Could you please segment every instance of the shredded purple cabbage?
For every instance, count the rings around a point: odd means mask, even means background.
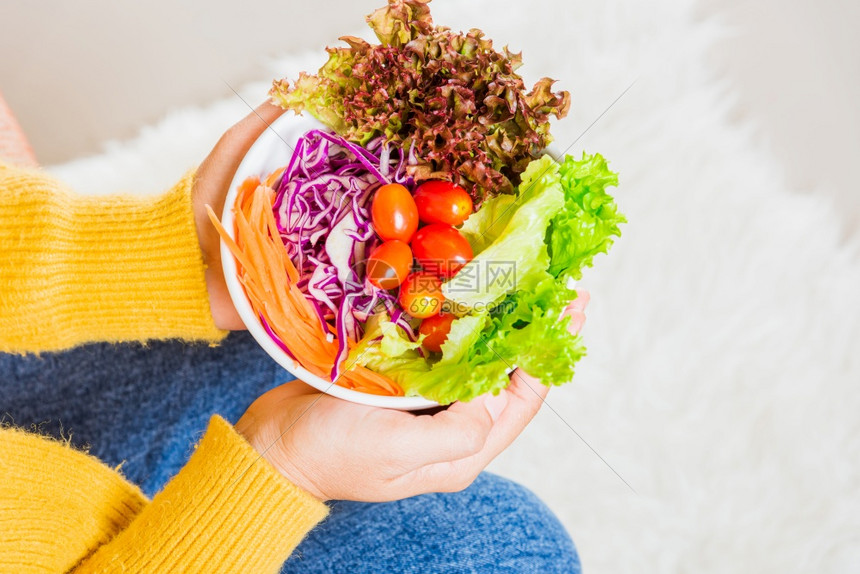
[[[334,318],[338,342],[338,353],[331,375],[333,382],[340,375],[342,362],[348,355],[348,341],[358,342],[363,334],[362,324],[378,309],[386,309],[394,323],[402,327],[414,341],[415,335],[406,315],[400,310],[393,295],[363,280],[366,256],[377,243],[371,220],[370,207],[372,194],[380,185],[397,182],[410,188],[414,183],[405,168],[416,160],[387,146],[379,138],[362,147],[331,133],[313,129],[300,139],[278,185],[273,208],[280,233],[289,256],[300,273],[299,287],[313,304],[323,325]]]

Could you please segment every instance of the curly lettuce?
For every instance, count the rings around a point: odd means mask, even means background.
[[[372,44],[355,37],[342,37],[348,47],[328,48],[329,58],[315,76],[303,72],[292,85],[287,79],[275,81],[270,94],[274,103],[299,114],[305,110],[346,138],[364,145],[378,137],[410,154],[417,160],[408,168],[416,180],[448,179],[469,190],[478,205],[487,197],[513,191],[527,165],[551,142],[549,117],[563,118],[570,108],[570,95],[567,91],[552,92],[553,80],[543,77],[529,91],[516,71],[522,64],[521,56],[505,48],[498,52],[479,29],[460,34],[433,24],[427,0],[390,0],[388,4],[366,18],[381,44]]]
[[[570,156],[566,157],[560,167],[561,184],[565,194],[564,208],[553,219],[551,224],[549,246],[551,257],[549,272],[556,277],[569,276],[577,280],[581,278],[583,269],[592,265],[594,257],[601,253],[607,253],[615,238],[620,236],[620,225],[626,223],[626,219],[618,210],[614,200],[606,191],[607,187],[618,185],[618,175],[611,171],[606,160],[599,154],[588,155],[584,154],[579,162]]]

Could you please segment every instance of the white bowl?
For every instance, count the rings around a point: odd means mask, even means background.
[[[238,279],[236,261],[223,240],[221,246],[222,264],[228,290],[238,313],[251,334],[264,350],[280,365],[299,379],[327,394],[349,401],[366,405],[403,410],[417,410],[435,407],[438,403],[419,397],[394,397],[373,395],[344,388],[307,371],[288,355],[270,338],[253,309]],[[234,219],[232,210],[240,184],[249,177],[256,176],[263,178],[277,169],[287,164],[298,139],[306,132],[323,126],[311,118],[295,116],[292,112],[286,112],[270,125],[255,142],[244,157],[232,180],[222,215],[222,224],[229,234],[234,238]]]

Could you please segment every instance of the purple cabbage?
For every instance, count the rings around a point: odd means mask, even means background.
[[[410,188],[414,183],[405,168],[416,159],[401,154],[377,139],[362,147],[331,133],[313,129],[300,139],[277,187],[273,208],[277,224],[287,252],[300,274],[299,287],[314,306],[325,330],[327,321],[334,320],[338,341],[338,354],[330,377],[336,381],[349,350],[348,341],[358,342],[363,334],[362,324],[378,310],[384,310],[414,340],[416,336],[407,315],[400,310],[393,294],[375,287],[363,278],[366,255],[379,243],[371,223],[370,208],[373,192],[384,183],[400,183]]]

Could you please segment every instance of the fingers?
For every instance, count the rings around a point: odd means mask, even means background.
[[[452,461],[472,456],[483,449],[494,424],[506,407],[508,396],[507,392],[503,391],[495,396],[489,394],[478,397],[467,403],[462,402],[454,403],[447,409],[430,416],[420,416],[408,415],[411,419],[403,421],[400,432],[403,440],[402,444],[411,450],[410,456],[414,469],[429,464]]]
[[[270,397],[274,402],[279,403],[288,400],[294,397],[319,393],[318,390],[298,379],[296,379],[285,383],[265,393],[262,397]]]
[[[584,290],[579,290],[577,293],[577,298],[570,302],[561,315],[563,317],[571,317],[570,322],[568,325],[568,331],[574,335],[579,333],[585,324],[586,318],[584,311],[590,300],[590,294]]]
[[[550,389],[520,369],[516,369],[511,376],[511,385],[497,396],[485,395],[467,403],[455,403],[445,411],[438,413],[432,417],[423,417],[423,424],[415,425],[416,432],[437,438],[437,443],[424,452],[426,465],[417,471],[427,479],[438,482],[441,488],[457,488],[465,478],[476,476],[491,460],[511,444],[538,412]],[[590,294],[584,290],[579,290],[576,298],[566,308],[561,316],[571,316],[570,330],[574,334],[580,330],[585,320],[584,310],[590,300]]]
[[[255,114],[267,124],[271,124],[276,119],[282,115],[286,110],[279,106],[273,104],[267,100],[255,108]]]
[[[231,139],[236,143],[244,146],[244,152],[248,149],[264,130],[268,128],[285,110],[266,101],[248,113],[245,117],[226,132],[225,136],[229,134]]]
[[[274,413],[279,409],[281,404],[294,398],[300,396],[307,395],[320,392],[314,388],[299,380],[295,379],[272,389],[257,398],[255,402],[256,410],[263,412]]]
[[[30,167],[37,167],[38,163],[26,136],[0,92],[0,158],[19,165]]]
[[[198,168],[195,180],[193,197],[197,227],[207,264],[211,261],[220,262],[220,256],[217,249],[217,234],[209,222],[204,207],[209,204],[216,214],[222,214],[225,199],[229,185],[240,163],[250,147],[259,136],[284,110],[267,102],[258,107],[224,133],[210,153]]]
[[[576,290],[577,296],[573,301],[571,301],[567,307],[567,309],[578,311],[584,311],[586,307],[590,301],[590,293],[585,290]]]
[[[549,391],[549,387],[541,384],[540,380],[529,375],[518,367],[511,375],[511,383],[506,390],[509,396],[508,405],[498,420],[492,436],[488,438],[486,446],[489,456],[486,460],[486,464],[513,442],[540,409]]]
[[[222,214],[229,185],[245,154],[259,136],[284,110],[269,103],[263,103],[226,132],[198,168],[193,188],[193,201],[196,226],[203,259],[206,266],[206,281],[212,316],[218,328],[231,330],[244,329],[244,324],[235,309],[229,295],[221,268],[220,243],[218,235],[208,218],[205,206],[209,205],[216,214]]]
[[[492,426],[480,450],[466,457],[428,464],[405,476],[398,487],[417,492],[426,492],[428,485],[441,492],[455,492],[465,489],[491,461],[510,445],[534,417],[539,410],[548,392],[548,388],[518,368],[512,376],[512,383],[505,392],[505,405]]]
[[[549,387],[541,383],[539,379],[533,377],[518,367],[512,374],[511,379],[511,383],[507,390],[516,398],[520,405],[520,408],[530,412],[532,417],[537,413],[549,391]]]
[[[565,310],[562,315],[562,317],[570,317],[570,321],[567,327],[568,332],[573,335],[579,334],[584,326],[586,320],[586,316],[583,312],[574,310]]]
[[[208,201],[212,206],[216,213],[220,213],[223,207],[223,197],[226,193],[226,188],[229,184],[235,172],[248,150],[264,130],[283,113],[283,109],[270,103],[265,102],[249,113],[240,121],[229,129],[219,140],[198,171],[198,186],[205,189]]]

